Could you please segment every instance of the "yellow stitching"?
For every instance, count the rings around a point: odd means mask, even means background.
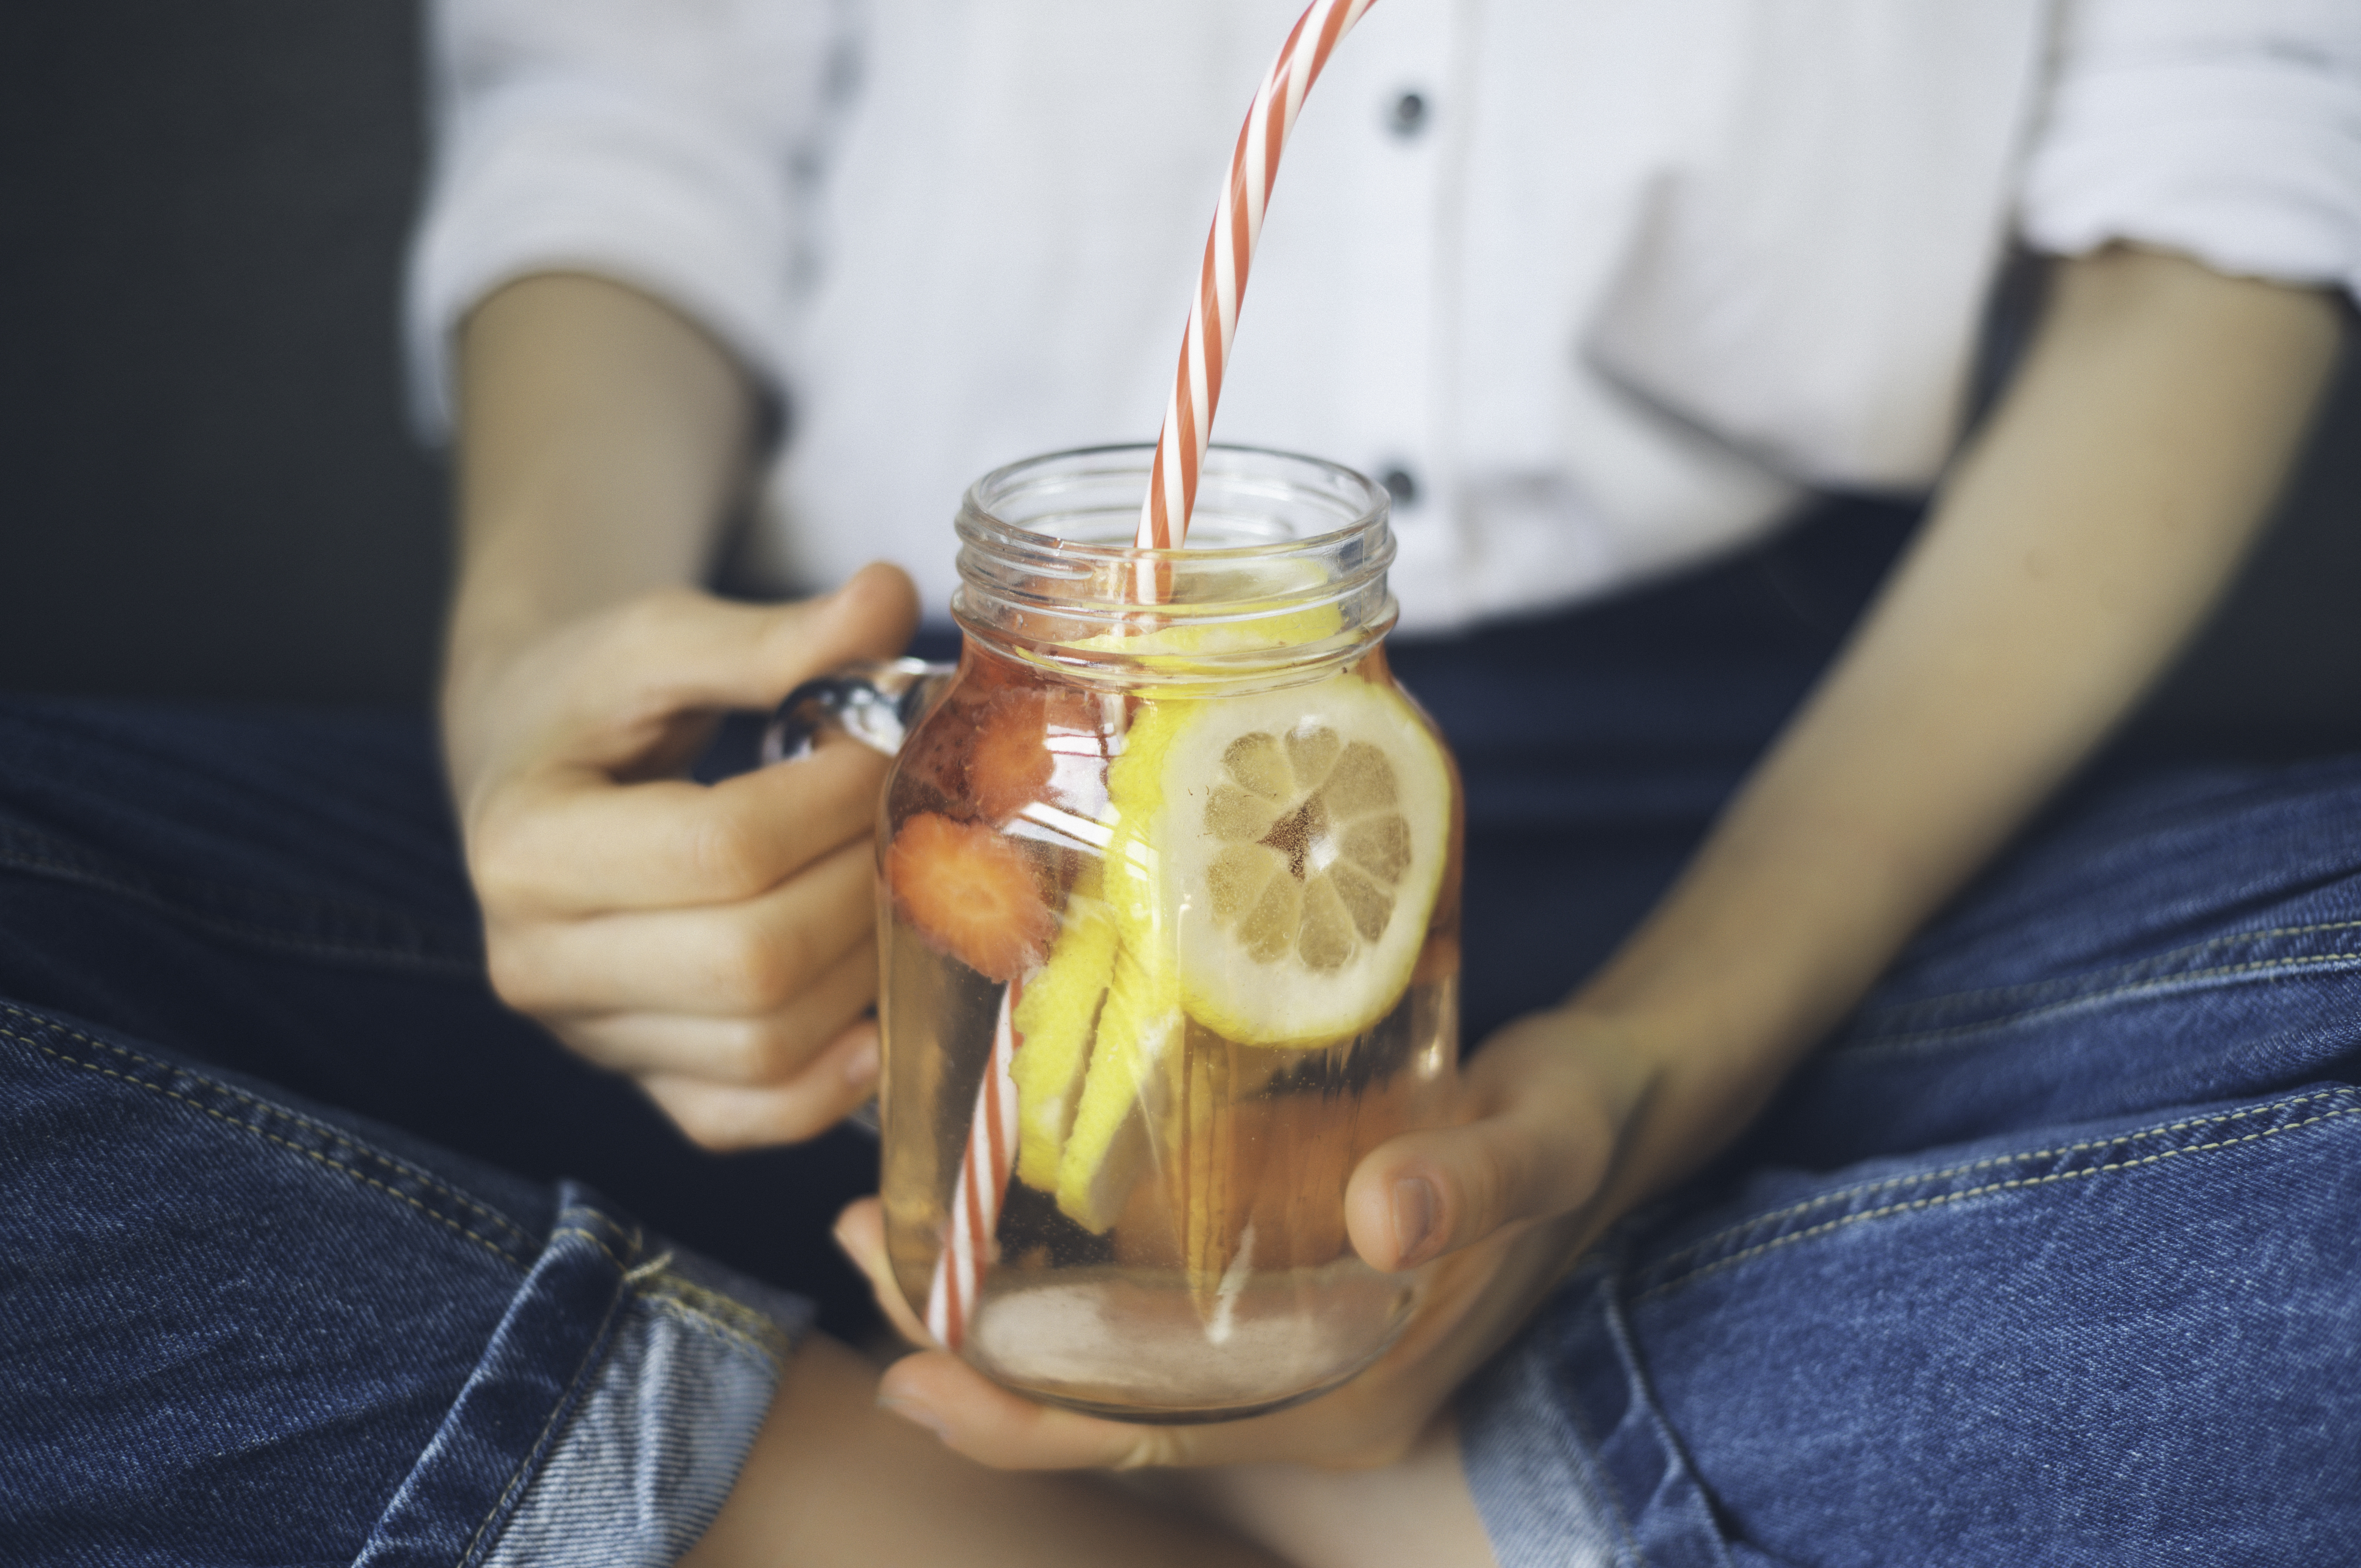
[[[510,1254],[501,1245],[465,1226],[453,1218],[439,1213],[411,1196],[326,1156],[280,1137],[256,1124],[240,1120],[166,1088],[80,1059],[0,1028],[0,1036],[31,1046],[62,1062],[163,1095],[230,1124],[242,1127],[272,1143],[308,1157],[400,1200],[479,1245],[513,1266],[522,1266],[522,1260]]]
[[[438,1181],[427,1174],[341,1135],[336,1129],[267,1102],[263,1102],[188,1069],[145,1057],[112,1043],[100,1040],[41,1016],[0,1002],[0,1010],[32,1021],[37,1027],[51,1028],[69,1037],[163,1071],[181,1072],[229,1097],[313,1130],[341,1146],[368,1157],[374,1163],[412,1178],[464,1207],[479,1213],[531,1245],[536,1239],[508,1218]],[[0,1027],[0,1036],[31,1045],[36,1043]]]
[[[628,1272],[629,1266],[609,1248],[602,1238],[578,1226],[568,1225],[555,1229],[549,1234],[552,1241],[560,1236],[571,1235],[578,1237],[588,1242],[619,1270]]]
[[[531,1246],[537,1239],[505,1216],[450,1188],[421,1171],[340,1134],[337,1130],[287,1109],[259,1100],[188,1069],[146,1057],[7,1003],[0,1002],[0,1011],[27,1021],[36,1028],[50,1029],[84,1044],[163,1071],[182,1073],[233,1099],[313,1130],[341,1146],[366,1156],[374,1163],[409,1176],[456,1202],[488,1218]],[[0,1027],[0,1036],[41,1048],[37,1042]]]
[[[2182,1149],[2170,1149],[2136,1160],[2118,1162],[2027,1179],[2015,1179],[1891,1205],[1839,1218],[1752,1247],[1652,1288],[1636,1298],[1642,1301],[1678,1286],[1790,1244],[1828,1234],[1848,1224],[1938,1206],[1998,1191],[2034,1188],[2057,1182],[2150,1166],[2188,1154],[2216,1151],[2361,1113],[2361,1107],[2335,1111],[2285,1126]]]
[[[708,1332],[741,1349],[760,1356],[776,1373],[794,1346],[784,1333],[774,1328],[768,1337],[754,1337],[669,1296],[650,1296],[642,1294],[638,1299],[651,1310],[682,1320],[699,1332]]]
[[[1969,1034],[2099,1001],[2156,990],[2189,981],[2301,966],[2361,959],[2361,951],[2300,956],[2181,971],[2093,992],[2077,992],[2058,1000],[1972,1022],[1921,1030],[1861,1036],[1840,1043],[1836,1048],[1838,1054]]]
[[[626,1275],[627,1281],[636,1287],[642,1281],[662,1273],[673,1261],[674,1254],[668,1251],[636,1266]]]
[[[2026,1179],[2013,1179],[1894,1204],[1839,1218],[1752,1247],[1651,1288],[1640,1297],[1641,1300],[1681,1284],[1792,1243],[1828,1234],[1847,1224],[1932,1207],[1996,1191],[2028,1189],[2060,1181],[2150,1166],[2187,1154],[2216,1151],[2361,1113],[2361,1108],[2347,1108],[2262,1132],[2124,1161]]]
[[[561,1413],[570,1416],[579,1404],[579,1398],[563,1399],[550,1413],[531,1448],[519,1463],[501,1496],[470,1537],[458,1562],[463,1565],[473,1557],[478,1543],[495,1519],[500,1518],[522,1485],[536,1455],[541,1454]],[[605,1314],[567,1385],[569,1395],[577,1388],[595,1354],[598,1356],[607,1345],[607,1333],[618,1307],[628,1292],[619,1279]]]
[[[2194,1118],[2126,1133],[2114,1137],[1999,1157],[1840,1189],[1785,1208],[1754,1216],[1664,1256],[1651,1267],[1661,1268],[1712,1248],[1734,1236],[1831,1203],[1874,1191],[1938,1180],[1973,1171],[2070,1155],[2162,1135],[2201,1125],[2213,1125],[2355,1093],[2354,1089],[2341,1088],[2213,1116]]]
[[[685,1308],[719,1321],[732,1324],[738,1333],[785,1338],[785,1332],[770,1317],[724,1294],[701,1286],[677,1274],[664,1272],[653,1280],[653,1288],[643,1293],[653,1297],[659,1292],[680,1302]]]
[[[233,1126],[240,1126],[274,1144],[308,1157],[400,1200],[478,1245],[512,1266],[522,1262],[511,1255],[498,1243],[427,1207],[415,1199],[316,1150],[303,1148],[251,1122],[244,1121],[157,1084],[75,1058],[0,1025],[0,1036],[28,1046],[60,1061],[165,1096]],[[522,1236],[526,1234],[511,1221],[408,1168],[338,1135],[310,1119],[260,1101],[186,1069],[148,1058],[1,1002],[0,1010],[97,1047],[160,1070],[181,1073],[233,1099],[318,1132],[338,1146],[361,1151],[379,1164],[410,1176]],[[750,1342],[733,1325],[697,1310],[684,1299],[644,1297],[652,1305],[690,1316],[763,1355],[777,1369],[782,1349],[758,1341]],[[554,1409],[497,1503],[471,1535],[461,1561],[471,1555],[483,1534],[516,1494],[533,1453],[539,1453],[562,1409]],[[601,1237],[576,1224],[554,1229],[549,1239],[573,1234],[588,1242],[629,1278],[630,1271]],[[623,1292],[620,1284],[599,1328],[568,1385],[569,1390],[578,1385],[591,1354],[598,1349]],[[636,1236],[623,1237],[622,1228],[595,1211],[584,1211],[636,1248]],[[685,1280],[675,1280],[676,1288],[711,1296]],[[767,1320],[761,1320],[780,1341],[786,1336]],[[718,1300],[737,1308],[736,1303],[716,1297]]]
[[[2310,935],[2324,931],[2361,929],[2361,920],[2316,923],[2227,935],[2166,950],[2146,959],[2121,963],[2081,977],[2067,977],[2011,986],[1984,987],[1974,991],[1948,993],[1877,1011],[1897,1013],[2059,988],[2109,974],[2119,974],[2223,947],[2284,937]]]
[[[639,1231],[636,1226],[626,1227],[597,1208],[585,1204],[568,1204],[558,1216],[559,1220],[581,1223],[595,1223],[604,1229],[605,1238],[625,1251],[635,1255],[641,1250]]]

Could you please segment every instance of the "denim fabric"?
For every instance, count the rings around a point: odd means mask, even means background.
[[[1464,903],[1463,1038],[1474,1043],[1514,1015],[1556,1003],[1608,953],[1668,884],[1724,801],[1826,664],[1912,529],[1917,513],[1908,506],[1854,499],[1837,502],[1791,532],[1738,558],[1601,605],[1440,641],[1392,641],[1389,652],[1399,677],[1444,728],[1462,768],[1467,813]]]
[[[1504,1568],[1606,1564],[2359,1563],[2361,1558],[2361,761],[2245,768],[2150,756],[2111,758],[1922,935],[1727,1161],[1603,1245],[1461,1402],[1466,1469]],[[1752,554],[1590,610],[1393,651],[1397,669],[1449,734],[1467,778],[1467,1036],[1564,996],[1664,890],[1734,785],[1824,666],[1910,529],[1908,509],[1852,500]]]
[[[649,1244],[613,1207],[572,1183],[552,1190],[418,1148],[414,1142],[56,1014],[0,1003],[0,1557],[12,1563],[659,1564],[671,1562],[708,1524],[754,1435],[805,1309]],[[606,1528],[554,1531],[555,1519]]]
[[[627,1081],[592,1069],[496,1001],[484,979],[478,915],[463,870],[429,728],[418,718],[311,711],[15,699],[0,702],[0,997],[73,1015],[385,1125],[539,1181],[586,1180],[657,1231],[744,1274],[816,1299],[831,1331],[856,1339],[875,1323],[866,1284],[833,1246],[829,1227],[842,1204],[875,1187],[875,1143],[852,1130],[802,1146],[719,1157],[693,1148]]]
[[[769,1405],[785,1343],[780,1329],[801,1322],[805,1310],[795,1299],[771,1293],[766,1312],[752,1311],[741,1298],[767,1299],[758,1288],[720,1277],[686,1256],[666,1254],[635,1269],[620,1333],[560,1444],[525,1491],[484,1568],[536,1568],[550,1563],[668,1564],[695,1543],[727,1497],[751,1437]]]
[[[1566,1283],[1527,1335],[1462,1400],[1467,1472],[1504,1568],[1538,1564],[2312,1564],[2361,1560],[2361,760],[2269,770],[2191,770],[2098,785],[2068,806],[1922,936],[1723,1170],[1622,1229]]]
[[[825,1241],[840,1201],[874,1179],[860,1144],[723,1160],[688,1151],[627,1088],[498,1008],[482,977],[476,922],[423,725],[329,716],[197,714],[158,707],[0,703],[0,1541],[28,1562],[662,1561],[715,1497],[777,1344],[709,1294],[715,1280],[683,1253],[668,1263],[578,1178],[615,1194],[665,1233],[774,1283],[807,1286],[850,1319],[861,1288]],[[1856,1021],[1803,1071],[1747,1145],[1706,1181],[1634,1218],[1472,1389],[1463,1409],[1469,1480],[1507,1568],[1528,1563],[2352,1562],[2356,1204],[2349,1114],[2361,775],[2352,767],[2113,774],[2062,808],[1907,953]],[[1467,777],[1466,1034],[1563,996],[1663,889],[1715,811],[1837,646],[1905,535],[1908,510],[1853,502],[1744,558],[1613,604],[1444,642],[1400,645],[1395,662],[1442,720]],[[719,1291],[792,1330],[796,1310],[741,1282]]]

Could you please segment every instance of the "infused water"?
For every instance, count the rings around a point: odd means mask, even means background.
[[[979,1247],[981,1281],[957,1348],[992,1377],[1035,1397],[1105,1415],[1163,1420],[1224,1419],[1284,1406],[1332,1387],[1380,1354],[1408,1319],[1416,1277],[1381,1274],[1359,1261],[1345,1232],[1345,1189],[1358,1160],[1390,1137],[1445,1118],[1455,1071],[1459,822],[1455,774],[1430,723],[1395,687],[1378,651],[1280,685],[1170,685],[1144,692],[1074,680],[971,646],[958,682],[902,750],[881,835],[884,1171],[888,1249],[904,1295],[922,1313],[956,1228],[960,1171],[979,1135],[979,1095],[1007,1015],[1017,1110],[1005,1195]]]

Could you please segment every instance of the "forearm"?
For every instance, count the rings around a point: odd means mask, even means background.
[[[1576,1010],[1668,1049],[1619,1187],[1660,1187],[1749,1118],[1795,1059],[1851,1006],[1910,934],[2009,837],[2134,705],[2212,605],[2267,513],[2335,356],[2335,308],[2320,295],[2217,276],[2178,258],[2117,250],[2065,265],[2043,327],[2009,395],[1940,492],[1927,526],[1835,667],[1746,785],[1671,895],[1575,1003]]]
[[[459,575],[447,643],[444,696],[445,737],[456,778],[466,779],[484,748],[471,720],[489,670],[515,650],[564,622],[653,588],[695,582],[707,569],[722,521],[746,483],[756,400],[743,370],[710,337],[659,302],[621,285],[586,276],[549,273],[522,280],[489,297],[467,320],[460,341]]]
[[[903,647],[917,616],[907,577],[879,564],[821,597],[772,605],[738,604],[696,590],[750,468],[754,399],[739,367],[697,328],[642,294],[586,277],[547,274],[506,288],[476,309],[462,334],[461,569],[443,688],[443,741],[494,992],[592,1062],[630,1076],[689,1137],[716,1149],[797,1140],[822,1131],[869,1094],[876,1071],[870,835],[886,762],[862,746],[837,747],[796,769],[754,770],[706,787],[685,777],[721,710],[766,707],[827,669]]]

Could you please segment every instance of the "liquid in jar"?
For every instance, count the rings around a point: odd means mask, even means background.
[[[996,1380],[1039,1398],[1102,1414],[1163,1420],[1228,1419],[1309,1398],[1381,1354],[1408,1317],[1415,1280],[1362,1264],[1345,1234],[1344,1195],[1354,1167],[1383,1141],[1445,1116],[1457,1052],[1459,811],[1455,773],[1430,722],[1394,685],[1380,652],[1276,688],[1136,691],[1067,678],[969,645],[958,681],[902,750],[880,832],[884,1171],[889,1253],[899,1287],[919,1312],[955,1223],[951,1207],[1003,1011],[1013,1032],[1017,1145],[960,1353]]]

